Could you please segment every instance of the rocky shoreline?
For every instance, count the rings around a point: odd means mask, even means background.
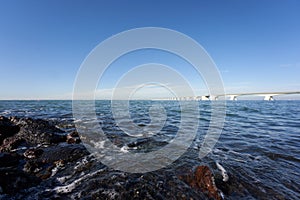
[[[208,166],[197,166],[179,175],[174,172],[167,171],[162,170],[145,174],[128,174],[110,169],[95,160],[89,153],[81,142],[77,132],[72,132],[68,133],[58,128],[50,122],[40,119],[23,118],[13,117],[0,117],[0,197],[4,199],[59,199],[63,198],[92,199],[97,197],[99,199],[122,199],[126,198],[137,199],[197,199],[210,198],[219,200],[223,198],[222,193],[216,186],[213,173]]]
[[[73,132],[68,134],[52,125],[48,122],[40,119],[35,120],[28,118],[22,118],[12,117],[8,118],[4,117],[0,117],[0,193],[9,194],[14,194],[22,190],[39,184],[44,180],[50,177],[53,173],[54,169],[68,162],[73,162],[88,154],[88,152],[80,142],[80,140],[77,134]]]

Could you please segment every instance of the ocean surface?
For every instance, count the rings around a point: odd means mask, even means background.
[[[62,171],[56,175],[58,180],[66,178],[61,184],[67,184],[76,183],[68,197],[75,197],[79,198],[83,191],[92,191],[86,183],[85,176],[89,174],[97,180],[96,175],[100,173],[99,182],[107,180],[116,180],[107,183],[105,187],[100,185],[102,193],[109,194],[112,199],[117,196],[130,190],[122,186],[125,176],[126,181],[130,180],[137,186],[141,180],[144,190],[155,192],[158,184],[163,185],[168,179],[173,179],[173,183],[164,185],[165,189],[171,192],[185,191],[185,184],[173,177],[200,165],[208,165],[217,175],[218,169],[215,162],[220,163],[227,171],[230,183],[218,183],[217,185],[223,192],[226,199],[300,199],[300,101],[227,101],[225,123],[220,137],[212,151],[205,158],[199,159],[199,149],[210,123],[211,102],[202,100],[199,104],[200,115],[199,124],[196,136],[190,147],[179,159],[169,166],[144,176],[145,181],[137,175],[122,175],[114,170],[106,170],[104,175],[96,166],[81,174],[77,174],[72,177]],[[130,116],[134,123],[142,127],[150,123],[149,108],[154,104],[159,104],[166,109],[166,122],[160,132],[143,140],[123,133],[116,123],[111,112],[110,101],[96,101],[97,120],[107,137],[120,146],[129,146],[126,150],[148,152],[161,148],[174,138],[180,126],[181,112],[178,102],[172,101],[129,101]],[[0,101],[0,115],[37,118],[51,121],[65,131],[75,130],[74,121],[72,110],[72,101]],[[35,192],[39,190],[57,190],[58,185],[52,184],[38,187]],[[130,144],[138,141],[141,145],[137,148],[130,149]],[[83,119],[88,123],[90,119]],[[197,196],[201,199],[206,197]]]

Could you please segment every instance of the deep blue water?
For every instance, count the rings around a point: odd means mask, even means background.
[[[181,163],[190,163],[191,166],[196,163],[206,164],[212,167],[217,160],[226,169],[229,174],[229,178],[235,182],[232,187],[237,187],[235,192],[230,193],[226,198],[233,199],[300,199],[300,101],[228,101],[226,107],[226,113],[225,124],[219,140],[211,153],[204,158],[200,160],[197,156],[198,149],[209,125],[210,119],[210,102],[204,101],[198,103],[200,109],[199,126],[196,138],[190,148],[184,156],[174,163],[181,166]],[[74,129],[72,110],[72,101],[0,101],[0,115],[39,118],[57,122],[58,126],[63,129],[68,131]],[[180,124],[181,116],[179,105],[177,102],[169,101],[132,101],[130,104],[130,115],[134,123],[143,126],[150,123],[149,112],[150,106],[154,104],[160,104],[166,109],[167,117],[166,122],[162,130],[157,134],[153,136],[153,145],[147,146],[141,150],[147,152],[159,147],[174,138]],[[98,121],[106,134],[112,138],[116,135],[121,138],[120,146],[127,144],[137,139],[124,134],[118,127],[113,118],[110,108],[110,101],[96,101],[96,108]],[[246,191],[242,194],[238,193],[238,187]],[[125,119],[124,124],[128,124]],[[84,119],[88,122],[89,119]]]

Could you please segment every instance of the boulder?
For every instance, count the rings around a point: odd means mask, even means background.
[[[77,132],[75,131],[71,133],[69,133],[66,137],[66,142],[69,144],[73,144],[77,143],[77,144],[81,142],[80,138]]]
[[[15,194],[16,192],[21,190],[32,186],[37,185],[40,183],[40,179],[27,173],[22,171],[17,168],[6,168],[4,169],[0,168],[0,186],[2,189],[2,193],[11,194]]]
[[[16,123],[20,126],[20,130],[18,134],[22,139],[26,140],[26,142],[33,145],[42,144],[55,144],[66,141],[66,133],[63,131],[57,128],[53,125],[51,124],[47,121],[40,119],[35,119],[27,118],[25,119],[21,119]]]
[[[9,152],[16,149],[21,143],[25,142],[25,140],[21,138],[16,135],[15,136],[9,137],[3,140],[2,145],[0,147],[0,152]]]
[[[17,166],[19,164],[19,160],[20,158],[17,154],[5,153],[0,153],[0,169],[2,169],[6,167]]]
[[[180,178],[182,179],[193,188],[201,190],[203,193],[207,194],[208,197],[217,200],[221,200],[222,198],[221,193],[218,188],[217,188],[215,183],[213,174],[209,167],[207,166],[197,166],[195,170],[191,172],[190,172],[186,175],[181,176]]]
[[[13,117],[8,118],[4,117],[0,117],[0,193],[8,194],[12,195],[22,190],[36,185],[56,174],[59,169],[66,163],[75,161],[84,156],[90,154],[81,143],[78,133],[74,132],[68,134],[58,128],[50,122],[40,119],[23,118]]]
[[[16,125],[12,122],[8,118],[0,116],[0,144],[2,143],[4,139],[12,136],[19,132],[20,128],[20,127]]]

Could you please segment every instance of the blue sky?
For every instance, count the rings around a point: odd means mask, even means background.
[[[93,48],[105,39],[125,30],[142,27],[162,27],[176,30],[190,36],[203,46],[213,59],[221,73],[226,91],[230,93],[239,92],[290,91],[300,91],[300,5],[300,1],[262,0],[240,1],[236,0],[222,1],[82,1],[61,1],[57,0],[45,1],[8,1],[0,0],[0,99],[60,99],[69,98],[73,90],[73,85],[78,69],[85,58]],[[122,64],[121,60],[107,72],[100,83],[99,88],[105,89],[112,88],[122,71],[119,67],[123,65],[129,66],[153,61],[174,64],[176,60],[167,55],[149,51],[130,56]],[[194,80],[193,73],[179,60],[175,68],[190,80]],[[192,84],[201,94],[201,87],[196,80]]]

